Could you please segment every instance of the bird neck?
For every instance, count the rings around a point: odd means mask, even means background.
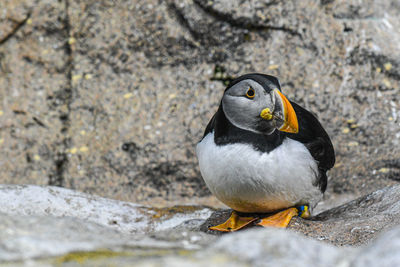
[[[217,145],[224,145],[238,143],[250,144],[255,149],[261,152],[269,152],[273,150],[277,147],[283,142],[284,136],[282,133],[277,130],[270,135],[266,135],[257,133],[247,130],[239,128],[234,125],[228,120],[223,111],[221,105],[220,106],[216,114],[214,129],[214,140]]]

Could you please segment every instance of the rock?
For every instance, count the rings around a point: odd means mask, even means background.
[[[308,239],[296,234],[280,229],[253,229],[245,232],[227,235],[223,236],[209,251],[217,251],[228,254],[231,257],[238,258],[245,262],[249,263],[253,266],[338,266],[347,262],[346,255],[348,251],[313,240]]]
[[[327,9],[332,11],[333,17],[343,25],[343,34],[346,40],[346,62],[343,68],[343,79],[338,90],[344,103],[337,105],[346,121],[342,125],[350,128],[350,132],[337,138],[336,149],[339,156],[339,168],[343,171],[334,179],[331,188],[336,192],[352,191],[369,192],[389,184],[390,180],[397,181],[399,176],[398,150],[393,148],[398,147],[398,129],[394,120],[398,121],[399,107],[396,103],[400,103],[398,99],[391,97],[399,92],[398,73],[399,56],[399,51],[393,46],[393,40],[400,38],[400,33],[396,17],[400,7],[396,1],[382,1],[379,6],[373,1],[364,2],[360,4],[355,1],[334,1],[326,5]],[[375,109],[382,115],[380,119],[389,125],[383,128],[377,127],[378,123],[375,119]],[[375,155],[372,159],[365,160],[371,153]]]
[[[199,226],[211,213],[210,209],[199,206],[177,206],[163,209],[148,207],[136,204],[107,199],[70,190],[56,187],[23,186],[13,185],[0,185],[0,241],[0,262],[7,261],[26,260],[36,258],[47,258],[80,251],[84,253],[89,252],[103,251],[105,255],[124,255],[118,253],[127,249],[125,247],[152,250],[187,250],[200,249],[215,238],[198,231]]]
[[[338,246],[349,245],[360,245],[369,243],[379,234],[395,226],[399,225],[400,217],[400,185],[379,190],[370,194],[318,214],[308,220],[297,217],[293,218],[288,228],[318,240],[323,240]],[[218,210],[213,213],[199,229],[207,233],[220,235],[221,233],[214,231],[208,230],[209,226],[217,225],[225,221],[231,215],[231,210]]]
[[[51,216],[31,216],[12,215],[0,213],[0,236],[1,240],[0,257],[0,262],[7,261],[27,260],[34,258],[57,256],[68,253],[72,251],[88,251],[100,249],[111,249],[129,243],[129,239],[121,233],[114,231],[107,227],[70,217],[58,218]]]
[[[333,140],[337,155],[337,165],[331,172],[325,203],[340,203],[397,183],[400,176],[399,151],[400,114],[399,73],[400,55],[396,45],[400,39],[398,15],[400,8],[395,0],[375,1],[265,1],[250,0],[234,2],[223,0],[147,1],[44,1],[27,0],[23,1],[2,1],[3,11],[0,15],[0,87],[6,90],[0,94],[2,101],[0,109],[1,182],[62,186],[117,199],[164,206],[173,203],[207,203],[214,206],[220,206],[210,194],[200,176],[193,148],[219,103],[224,87],[234,77],[249,72],[265,72],[279,77],[286,95],[317,114]]]
[[[187,40],[188,34],[178,25],[176,17],[169,7],[167,2],[149,1],[145,2],[127,1],[105,7],[101,2],[83,4],[75,3],[70,4],[71,33],[77,41],[71,48],[73,56],[73,76],[80,77],[73,85],[78,97],[71,102],[71,124],[69,130],[71,145],[68,151],[68,167],[64,173],[64,185],[81,190],[125,200],[131,200],[151,203],[150,199],[174,200],[185,199],[191,202],[193,197],[200,197],[210,195],[200,177],[194,152],[194,142],[203,127],[198,118],[214,103],[204,96],[214,83],[206,79],[198,81],[191,76],[203,77],[210,67],[202,63],[195,69],[189,68],[182,62],[193,58],[193,40]],[[88,149],[84,152],[80,151],[81,146]],[[85,79],[88,74],[91,78]],[[82,132],[86,134],[73,134]]]
[[[284,265],[305,266],[358,266],[386,264],[398,265],[400,261],[397,251],[400,243],[399,213],[398,196],[399,186],[384,189],[352,202],[317,215],[311,220],[296,219],[290,226],[288,230],[282,229],[253,228],[218,236],[199,231],[212,211],[203,207],[175,207],[160,209],[98,197],[66,189],[51,187],[3,185],[0,190],[0,264],[7,266],[111,266],[168,266],[187,265],[200,266],[211,265],[232,266],[280,266]],[[352,224],[371,227],[377,230],[373,233],[351,230]],[[333,246],[344,244],[346,239],[358,242],[345,244],[357,246]]]
[[[145,250],[156,255],[162,255],[162,251],[167,251],[170,253],[175,250],[190,251],[203,247],[214,239],[202,233],[183,231],[176,231],[172,228],[169,228],[169,236],[162,232],[155,232],[151,234],[133,234],[113,229],[111,227],[93,223],[87,220],[76,217],[65,216],[61,217],[49,215],[45,216],[27,215],[11,215],[0,212],[0,262],[21,262],[37,258],[41,259],[46,258],[50,258],[64,255],[66,261],[73,258],[74,253],[80,254],[95,255],[104,254],[105,257],[122,256],[127,256],[134,255],[133,251]]]
[[[291,224],[291,228],[304,233],[308,236],[322,240],[326,240],[337,245],[356,245],[365,244],[376,238],[378,234],[398,225],[400,217],[400,196],[399,192],[400,186],[395,186],[382,189],[335,208],[328,210],[317,215],[310,221],[300,219],[295,221]]]
[[[0,85],[2,89],[0,93],[1,104],[0,109],[0,144],[2,152],[0,156],[0,162],[1,166],[0,175],[2,183],[32,183],[45,185],[52,182],[57,172],[61,171],[63,165],[61,164],[66,141],[65,137],[62,133],[65,126],[63,119],[68,112],[68,100],[70,96],[68,92],[68,52],[65,48],[66,33],[65,24],[65,3],[51,0],[39,1],[6,1],[1,2],[0,27]]]
[[[70,217],[77,218],[108,227],[123,233],[135,234],[170,229],[184,222],[197,219],[204,219],[210,216],[213,210],[200,206],[177,206],[170,208],[154,208],[126,202],[103,198],[66,189],[57,187],[23,186],[11,185],[0,185],[0,212],[6,213],[11,215],[36,216],[45,216]]]
[[[276,229],[253,229],[226,235],[222,237],[212,246],[203,253],[198,254],[205,255],[209,258],[213,255],[222,253],[226,255],[225,259],[233,260],[256,266],[365,266],[374,266],[378,265],[387,266],[397,266],[400,262],[400,257],[397,251],[400,243],[400,228],[398,227],[382,234],[377,240],[373,241],[370,245],[356,248],[346,247],[339,248],[325,243],[307,238],[291,231]]]
[[[282,266],[288,264],[292,266],[335,266],[349,264],[354,249],[343,249],[339,248],[303,237],[297,234],[277,229],[253,229],[224,236],[214,243],[208,246],[205,250],[187,255],[170,255],[156,258],[151,256],[142,258],[135,261],[131,258],[127,257],[123,258],[109,258],[101,261],[97,260],[86,262],[85,266],[92,264],[99,266],[115,265],[122,266],[182,266],[186,265],[195,266],[212,266],[216,265],[221,266]]]
[[[400,247],[400,228],[397,227],[383,234],[368,246],[363,249],[356,254],[354,258],[356,259],[352,266],[358,267],[359,266],[369,266],[373,265],[378,264],[382,266],[397,266],[400,262],[400,258],[398,254],[398,251]]]

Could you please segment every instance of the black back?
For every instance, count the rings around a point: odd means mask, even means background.
[[[276,130],[270,135],[264,135],[241,129],[233,125],[226,117],[222,109],[222,104],[220,104],[219,109],[210,121],[206,128],[203,138],[209,133],[214,131],[214,140],[217,145],[223,145],[235,143],[244,143],[252,145],[254,149],[263,152],[270,152],[281,144],[286,137],[303,143],[307,148],[314,159],[318,162],[319,174],[319,178],[316,185],[320,188],[323,193],[326,190],[327,182],[326,172],[334,166],[335,158],[334,148],[328,135],[320,123],[314,115],[294,102],[291,103],[296,113],[299,125],[299,132],[295,134],[283,132]]]
[[[328,135],[316,117],[311,113],[297,104],[291,101],[291,103],[297,115],[299,126],[299,131],[297,134],[289,133],[282,133],[287,137],[298,141],[302,143],[306,146],[310,153],[313,157],[318,163],[319,173],[319,178],[317,182],[322,192],[325,192],[327,184],[327,179],[326,172],[334,166],[335,162],[335,154],[333,146],[330,139]]]

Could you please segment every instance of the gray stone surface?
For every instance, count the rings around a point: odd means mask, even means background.
[[[100,254],[110,257],[114,255],[135,255],[133,250],[147,250],[158,255],[164,251],[171,253],[177,250],[191,250],[201,248],[216,238],[198,231],[200,225],[211,213],[210,209],[199,206],[177,206],[167,209],[158,209],[130,203],[103,198],[57,187],[22,186],[14,185],[0,185],[0,262],[23,261],[38,258],[47,258],[76,252]]]
[[[154,208],[126,202],[103,198],[66,189],[57,187],[48,187],[16,185],[0,185],[0,212],[6,213],[11,215],[38,216],[43,216],[72,217],[86,220],[90,222],[109,227],[122,233],[135,234],[144,233],[154,231],[160,231],[178,226],[185,221],[206,218],[211,215],[212,210],[208,208],[200,206],[176,206],[172,208]]]
[[[300,1],[207,1],[203,0],[91,1],[68,0],[58,1],[1,1],[0,24],[0,145],[1,182],[59,185],[118,199],[163,205],[167,203],[205,203],[218,206],[201,180],[194,153],[194,147],[217,106],[226,83],[230,78],[249,72],[263,72],[278,76],[287,95],[317,114],[331,136],[337,153],[337,164],[330,174],[330,181],[324,204],[326,208],[399,181],[400,151],[399,73],[400,55],[397,46],[400,36],[398,1]]]
[[[399,225],[400,219],[400,186],[394,186],[379,190],[368,195],[359,198],[355,200],[344,204],[338,207],[333,208],[316,215],[312,220],[296,219],[291,224],[291,228],[304,233],[306,235],[321,240],[325,240],[337,245],[356,245],[365,244],[376,238],[377,235],[391,228]]]
[[[307,239],[297,234],[287,231],[279,229],[253,229],[246,232],[228,235],[223,237],[213,246],[213,250],[217,250],[230,256],[249,263],[253,266],[339,266],[349,261],[345,252],[352,251],[349,249],[348,251],[313,240]]]
[[[376,265],[378,262],[380,266],[397,266],[400,262],[398,252],[400,248],[400,228],[397,227],[381,235],[378,239],[355,255],[355,260],[352,266],[358,267],[361,266],[369,266]]]
[[[35,258],[56,256],[73,251],[89,251],[99,249],[109,249],[117,247],[129,242],[128,237],[109,228],[70,217],[58,218],[50,216],[29,216],[11,215],[0,213],[0,237],[1,241],[0,250],[0,262],[7,261],[20,261]]]
[[[65,137],[62,133],[65,125],[61,117],[68,113],[65,93],[68,89],[68,54],[65,45],[66,41],[65,16],[65,3],[56,1],[1,1],[0,24],[0,143],[2,153],[0,157],[0,175],[2,183],[24,183],[47,184],[53,179],[60,170],[56,164],[61,160]]]
[[[317,240],[323,240],[338,246],[351,245],[357,246],[368,243],[381,233],[391,228],[399,225],[400,219],[400,186],[398,185],[382,189],[339,206],[320,213],[307,220],[295,216],[287,227]],[[220,235],[220,232],[208,230],[208,227],[224,222],[231,215],[231,210],[219,210],[214,212],[200,228],[207,233]]]
[[[69,190],[52,187],[24,186],[1,186],[0,192],[0,266],[188,266],[364,266],[396,266],[400,264],[399,248],[400,240],[398,192],[399,186],[381,190],[361,199],[322,213],[310,221],[296,220],[289,229],[257,228],[248,229],[220,236],[211,235],[200,231],[201,225],[209,215],[209,211],[196,212],[188,206],[183,213],[183,207],[173,207],[162,212],[158,209],[93,196]],[[348,228],[352,224],[371,229],[377,224],[382,225],[380,229],[375,228],[375,234],[362,233],[363,238],[353,246],[336,246],[319,237],[326,235],[341,240],[341,236],[352,235],[354,231]],[[125,214],[124,226],[120,225],[120,213]],[[293,226],[302,224],[303,228]],[[339,230],[339,224],[344,228]]]

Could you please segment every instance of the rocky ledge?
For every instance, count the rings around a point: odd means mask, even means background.
[[[394,186],[382,189],[339,206],[322,212],[310,219],[303,219],[296,216],[291,222],[288,228],[304,234],[305,235],[320,240],[325,240],[332,244],[341,246],[346,245],[359,245],[368,243],[384,230],[398,225],[400,221],[400,186]],[[213,213],[211,217],[202,225],[201,229],[211,234],[216,234],[215,231],[207,230],[209,225],[216,225],[221,223],[229,217],[231,210],[220,210]]]
[[[103,198],[57,187],[2,185],[0,189],[0,265],[5,266],[25,265],[34,266],[112,266],[176,266],[180,264],[190,264],[197,266],[216,264],[223,266],[263,265],[324,266],[370,266],[378,264],[394,266],[400,264],[400,257],[397,252],[400,248],[400,192],[400,186],[388,187],[319,214],[310,220],[296,219],[291,222],[288,230],[276,229],[253,228],[235,233],[219,236],[211,234],[206,230],[207,224],[218,222],[230,213],[226,210],[217,211],[201,206],[178,206],[161,209]]]

